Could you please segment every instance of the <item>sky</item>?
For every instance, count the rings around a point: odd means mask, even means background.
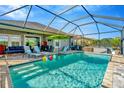
[[[109,5],[88,5],[90,6],[86,5],[88,6],[83,6],[90,12],[88,13],[93,14],[107,16],[119,17],[123,18],[124,16],[124,6],[116,5],[117,6]],[[29,16],[28,21],[42,23],[40,24],[48,25],[55,16],[35,6],[33,6]],[[3,16],[0,16],[0,20],[20,20],[25,21],[27,15],[30,8],[30,6],[28,6],[24,8],[8,14]],[[76,6],[76,7],[69,11],[65,13],[60,15],[62,17],[70,21],[80,18],[82,16],[88,15],[87,14],[81,6]],[[65,5],[67,6],[55,5],[42,5],[40,6],[54,13],[58,14],[65,10],[66,9],[67,9],[73,6],[71,6]],[[96,27],[95,24],[89,24],[91,25],[81,26],[80,27],[84,34],[98,33],[96,32],[98,32]],[[53,23],[49,26],[55,28],[59,30],[68,22],[60,18],[56,17],[56,19],[52,22]],[[20,5],[14,6],[16,5],[0,5],[0,15],[6,12],[10,11],[19,7],[21,7]],[[99,18],[94,17],[96,21],[104,22],[107,23],[116,24],[122,26],[123,26],[124,22],[122,21],[118,21],[105,19]],[[109,38],[118,37],[120,36],[120,32],[115,32],[117,33],[113,33],[101,34],[100,36],[101,40],[103,38]],[[102,25],[103,24],[98,24],[99,31],[102,32],[116,31],[118,30]],[[93,20],[89,17],[78,21],[73,22],[78,25],[84,24],[89,22],[93,22]],[[68,33],[69,32],[76,26],[70,23],[61,31],[63,31]],[[79,29],[76,29],[76,31],[72,31],[71,34],[75,34],[82,35]],[[85,37],[96,38],[96,39],[98,38],[98,34],[94,35],[88,35]]]

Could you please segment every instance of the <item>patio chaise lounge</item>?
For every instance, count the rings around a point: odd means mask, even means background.
[[[56,54],[52,52],[48,52],[44,51],[46,52],[41,52],[39,47],[38,46],[34,46],[34,52],[38,54],[45,55]]]
[[[26,55],[27,53],[29,57],[34,56],[34,57],[38,57],[42,55],[38,53],[32,53],[32,52],[29,46],[24,46],[24,50]]]
[[[82,51],[82,47],[81,46],[77,46],[76,49],[72,50],[72,47],[66,46],[65,46],[62,51],[62,53],[66,54],[78,52]]]
[[[40,54],[41,52],[39,47],[38,46],[34,46],[34,52]]]
[[[68,50],[70,50],[69,46],[65,46],[59,51],[58,52],[58,53],[63,54],[67,54],[73,52]]]
[[[79,51],[83,49],[82,48],[80,45],[72,45],[74,46],[70,46],[71,50],[75,50]]]
[[[114,52],[113,48],[107,48],[107,53],[109,53],[113,55],[115,55],[115,50]]]
[[[60,51],[63,52],[67,52],[69,50],[69,46],[64,46],[64,48]]]

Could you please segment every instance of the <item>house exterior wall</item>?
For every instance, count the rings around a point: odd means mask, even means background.
[[[57,47],[62,48],[64,46],[69,46],[69,39],[64,39],[60,40],[53,40],[53,45],[55,48],[59,48]],[[59,46],[56,45],[57,42],[59,42]]]
[[[5,30],[1,30],[0,28],[0,35],[6,35],[10,37],[14,35],[20,36],[21,38],[20,45],[24,45],[25,43],[25,36],[35,36],[40,37],[40,41],[41,41],[45,38],[45,34],[43,39],[43,35],[35,34],[30,34],[23,32],[17,31]],[[10,42],[11,42],[10,38],[9,41],[8,46],[11,46]]]
[[[60,41],[61,43],[61,47],[65,46],[69,46],[69,39],[65,39]]]
[[[48,41],[48,45],[53,46],[53,42],[55,41],[52,40],[46,40]]]
[[[44,41],[44,40],[47,41],[48,41],[48,45],[51,45],[55,47],[56,48],[58,48],[58,46],[56,46],[56,42],[58,42],[58,40],[50,40],[52,41],[47,40],[47,35],[37,34],[31,34],[24,32],[17,31],[9,30],[4,30],[0,29],[0,35],[6,35],[10,36],[17,35],[21,37],[20,45],[23,45],[21,46],[25,45],[25,38],[26,36],[30,36],[34,37],[32,36],[36,37],[40,37],[40,42]],[[63,40],[59,40],[59,48],[63,47],[64,46],[68,46],[69,44],[69,39],[61,39]],[[9,42],[8,46],[11,46],[11,41],[9,38]],[[40,44],[41,44],[42,43],[40,43]]]

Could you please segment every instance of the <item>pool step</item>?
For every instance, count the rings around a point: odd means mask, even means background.
[[[35,77],[40,75],[41,74],[46,73],[44,72],[48,71],[47,67],[46,69],[42,69],[42,71],[39,67],[39,69],[36,69],[22,74],[17,74],[14,78],[13,77],[14,81],[13,83],[17,83],[21,81],[25,81],[24,82],[27,80],[29,80]],[[20,79],[20,77],[21,77],[21,78]]]
[[[27,73],[27,72],[36,70],[40,68],[39,66],[33,66],[35,67],[31,67],[17,72],[19,74]]]
[[[18,77],[24,77],[25,78],[32,75],[43,72],[43,71],[48,70],[48,69],[41,66],[35,65],[29,65],[31,66],[27,66],[21,67],[17,69],[15,69],[14,73],[17,75],[13,77],[15,78],[13,79],[18,79]]]
[[[12,69],[15,71],[21,70],[26,68],[27,69],[29,67],[34,67],[36,65],[33,64],[29,64],[31,65],[27,65],[16,68]]]
[[[23,78],[25,78],[38,74],[36,73],[41,73],[48,70],[49,69],[38,69],[40,70],[33,71],[33,72],[23,76]]]

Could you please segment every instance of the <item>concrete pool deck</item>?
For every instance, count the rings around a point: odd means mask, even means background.
[[[124,56],[120,55],[113,55],[110,62],[109,62],[106,73],[105,74],[102,85],[102,87],[107,88],[112,88],[113,86],[113,73],[115,69],[116,68],[120,66],[120,65],[123,66],[124,66]],[[16,59],[19,58],[14,56],[12,59],[10,58],[7,60],[6,61],[3,59],[0,60],[0,69],[4,64],[5,66],[7,61],[9,65],[14,65],[24,63],[29,62],[34,60],[34,58],[27,58],[29,59],[21,57],[24,59],[20,60],[22,59],[15,60],[15,57]],[[7,87],[8,83],[7,85],[7,81],[5,81],[4,85],[5,83],[5,87]],[[8,80],[6,79],[5,79],[3,80]],[[12,60],[13,58],[14,60]]]
[[[120,55],[113,55],[110,62],[109,62],[106,73],[105,74],[103,81],[102,86],[108,88],[112,88],[113,86],[113,81],[114,83],[113,78],[114,72],[116,69],[117,68],[121,67],[119,66],[124,66],[124,56]]]

